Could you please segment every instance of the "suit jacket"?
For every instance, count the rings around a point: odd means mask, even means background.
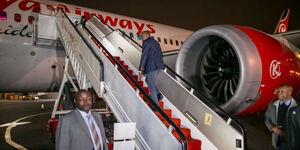
[[[300,105],[297,106],[292,108],[291,108],[289,112],[288,111],[287,126],[287,133],[289,148],[291,150],[300,150],[300,141],[299,143],[300,137]]]
[[[71,112],[61,117],[60,116],[58,127],[56,133],[56,150],[93,150],[94,148],[93,141],[85,122],[80,113],[77,109],[76,109]],[[104,128],[102,120],[100,115],[94,112],[90,112],[97,123],[97,124],[100,130],[101,137],[103,145],[103,150],[108,150]]]
[[[272,132],[272,127],[277,126],[278,123],[277,122],[278,110],[280,101],[278,100],[276,101],[275,101],[269,104],[268,108],[265,114],[265,123],[267,127],[272,133],[272,143],[273,147],[277,147],[276,144],[278,139],[278,135],[276,135],[276,134]],[[297,106],[297,105],[294,99],[292,97],[292,99],[286,114],[288,114],[289,110],[293,107]]]
[[[149,73],[149,72],[161,69],[164,69],[163,55],[162,54],[161,48],[159,44],[153,37],[149,37],[149,38],[143,41],[142,48],[142,54],[140,62],[139,70],[143,72],[145,74]]]

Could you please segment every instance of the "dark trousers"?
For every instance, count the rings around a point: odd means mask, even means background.
[[[158,94],[160,93],[157,87],[156,86],[156,82],[157,76],[161,70],[154,70],[156,71],[152,71],[146,74],[146,80],[148,87],[150,91],[150,93],[152,100],[156,103],[158,103]]]
[[[280,145],[273,149],[276,150],[289,150],[288,145],[287,143],[280,143]]]
[[[282,136],[280,136],[278,137],[277,146],[275,149],[276,150],[289,150],[288,145],[286,138],[286,136],[284,135]]]

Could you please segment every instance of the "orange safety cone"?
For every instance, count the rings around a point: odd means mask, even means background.
[[[45,111],[44,104],[41,104],[41,111]]]

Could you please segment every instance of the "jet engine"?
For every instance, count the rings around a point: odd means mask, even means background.
[[[294,89],[294,93],[300,89],[300,62],[292,51],[286,46],[270,36],[260,31],[247,27],[227,25],[220,26],[212,26],[201,29],[195,32],[186,39],[179,52],[176,63],[176,72],[192,84],[197,91],[208,100],[219,106],[228,112],[235,114],[243,114],[256,113],[265,110],[270,102],[275,99],[274,91],[279,85],[286,84],[292,85]]]

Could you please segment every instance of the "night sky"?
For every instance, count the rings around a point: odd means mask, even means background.
[[[291,14],[289,30],[295,30],[300,29],[300,0],[222,0],[195,0],[191,1],[187,0],[183,1],[177,0],[153,0],[149,1],[141,0],[67,0],[57,0],[59,1],[67,3],[105,11],[127,16],[156,22],[191,30],[196,30],[210,25],[223,24],[230,24],[248,26],[269,33],[273,33],[284,8],[291,8]]]

